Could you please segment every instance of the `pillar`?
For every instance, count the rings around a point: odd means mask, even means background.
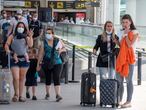
[[[4,2],[3,0],[0,0],[0,11],[3,10],[3,6]]]
[[[40,6],[43,7],[48,7],[48,1],[50,0],[40,0]]]
[[[106,5],[107,3],[106,12],[107,10],[106,16],[106,20],[108,20],[112,21],[115,25],[119,25],[120,23],[120,1],[122,0],[107,0],[107,1]]]
[[[146,11],[145,13],[146,9],[146,0],[137,0],[136,5],[136,22],[135,20],[136,25],[141,26],[146,26]]]
[[[136,10],[137,6],[136,8],[137,4],[136,0],[126,0],[126,14],[130,14],[132,18],[134,23],[135,23],[136,19],[136,12],[137,14]],[[142,0],[137,0],[138,2]],[[139,13],[141,13],[140,11]],[[145,1],[146,0],[144,0],[144,1]]]

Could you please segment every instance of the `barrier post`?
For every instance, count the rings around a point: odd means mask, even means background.
[[[138,52],[138,67],[137,71],[138,69],[137,81],[138,85],[141,85],[141,81],[142,77],[141,79],[142,76],[141,72],[142,66],[142,53],[140,52]]]

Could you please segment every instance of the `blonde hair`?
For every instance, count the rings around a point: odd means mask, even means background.
[[[106,29],[107,24],[110,23],[113,25],[114,24],[110,21],[106,21],[106,23],[104,25],[104,30],[102,34],[101,40],[104,42],[108,41],[107,40],[107,36]],[[115,39],[115,31],[113,27],[112,34],[112,39]]]

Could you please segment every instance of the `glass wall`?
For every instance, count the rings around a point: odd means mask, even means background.
[[[89,48],[94,46],[95,43],[98,35],[101,34],[102,30],[102,28],[98,26],[81,25],[66,24],[64,23],[57,23],[55,27],[55,31],[56,35],[61,36],[61,38],[62,38],[67,41],[77,45],[82,46],[89,47]]]
[[[85,48],[93,48],[93,47],[95,44],[97,38],[99,34],[102,34],[103,28],[101,26],[89,25],[82,25],[72,24],[60,23],[56,23],[55,27],[54,25],[55,33],[56,35],[61,38],[69,42],[79,46],[83,46]],[[139,41],[137,45],[137,48],[146,48],[145,46],[146,42],[146,26],[136,26],[137,29],[139,33],[140,37]],[[116,24],[115,28],[117,32],[116,33],[119,31],[121,26],[117,25]]]
[[[125,13],[126,15],[126,0],[121,0],[120,7],[120,19]]]

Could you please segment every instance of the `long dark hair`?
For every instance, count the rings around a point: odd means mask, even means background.
[[[18,31],[17,30],[19,25],[22,24],[24,25],[24,30],[23,34],[26,35],[27,35],[27,30],[26,25],[22,22],[18,22],[16,26],[14,35],[18,35]]]
[[[136,28],[130,15],[129,14],[125,14],[122,18],[122,20],[127,19],[131,22],[130,29],[131,30],[136,30]]]

